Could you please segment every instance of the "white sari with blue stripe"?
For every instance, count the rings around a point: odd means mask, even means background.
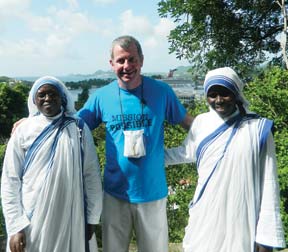
[[[255,241],[261,244],[274,247],[281,247],[285,246],[281,220],[279,212],[279,197],[274,144],[271,132],[272,122],[264,118],[259,118],[254,115],[243,117],[236,113],[226,122],[218,116],[216,112],[212,110],[208,113],[204,113],[196,118],[189,133],[182,146],[165,151],[165,164],[196,162],[199,176],[196,191],[189,210],[189,222],[185,230],[183,245],[185,252],[254,252]]]
[[[81,154],[81,147],[79,129],[76,125],[74,118],[61,116],[52,121],[46,118],[42,114],[34,117],[30,117],[17,128],[17,134],[13,134],[7,148],[8,152],[4,162],[5,169],[2,181],[5,185],[2,192],[6,199],[5,210],[6,215],[9,216],[6,220],[8,234],[11,235],[24,228],[26,236],[26,251],[33,252],[76,252],[85,251],[85,227],[83,181]],[[91,180],[95,181],[97,159],[93,159],[94,165],[91,174]],[[15,145],[11,149],[9,145]],[[11,198],[11,202],[7,201]]]

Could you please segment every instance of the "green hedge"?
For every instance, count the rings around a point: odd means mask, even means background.
[[[5,227],[5,223],[4,218],[2,212],[2,205],[0,205],[0,236],[1,236],[6,234]],[[0,145],[0,172],[2,175],[2,171],[3,161],[5,153],[6,145]]]

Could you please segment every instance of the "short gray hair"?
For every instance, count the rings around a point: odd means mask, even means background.
[[[124,49],[126,50],[127,49],[134,43],[137,49],[138,54],[141,59],[143,59],[143,54],[141,46],[138,40],[133,37],[128,35],[123,35],[125,36],[121,36],[113,40],[111,48],[111,59],[115,58],[114,57],[114,55],[113,51],[115,46],[118,45]]]

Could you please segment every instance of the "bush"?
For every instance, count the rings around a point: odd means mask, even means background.
[[[189,216],[188,212],[189,208],[189,204],[193,197],[197,182],[198,177],[196,167],[194,164],[181,164],[169,167],[166,169],[167,177],[167,182],[169,186],[169,192],[167,206],[168,225],[169,231],[169,241],[175,243],[182,242],[185,226],[187,225]],[[168,148],[177,146],[181,145],[187,134],[187,132],[181,127],[179,125],[175,126],[165,124],[165,147]],[[207,111],[207,107],[203,101],[196,101],[191,108],[187,108],[190,114],[194,116],[197,114]]]
[[[288,122],[288,71],[277,67],[267,69],[247,85],[247,89],[244,91],[246,96],[251,103],[250,109],[262,116],[274,120],[275,131],[274,136],[275,141],[279,181],[280,187],[281,209],[282,219],[286,236],[286,244],[288,244],[288,185],[288,128],[287,130]]]
[[[2,213],[2,205],[0,205],[0,236],[4,235],[5,234],[6,234],[5,228],[5,224],[4,217]],[[5,153],[6,145],[0,145],[0,172],[2,175],[2,169],[4,157]]]

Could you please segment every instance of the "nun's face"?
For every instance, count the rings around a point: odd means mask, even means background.
[[[234,94],[228,89],[224,87],[219,85],[216,85],[211,87],[208,91],[207,96],[207,101],[212,108],[217,112],[219,116],[223,118],[228,116],[232,114],[236,109],[236,99]]]
[[[61,97],[59,92],[56,87],[52,86],[54,85],[45,84],[38,89],[35,95],[35,103],[39,111],[44,115],[50,117],[54,116],[60,113],[61,111]]]

